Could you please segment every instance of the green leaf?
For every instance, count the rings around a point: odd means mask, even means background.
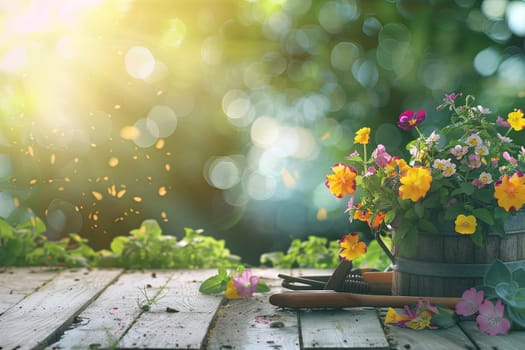
[[[466,182],[462,182],[460,185],[460,187],[463,193],[469,195],[471,195],[475,192],[476,188],[470,183]]]
[[[436,325],[441,328],[449,328],[455,326],[457,322],[457,318],[453,311],[447,308],[438,306],[439,313],[432,316],[432,323]]]
[[[418,218],[422,218],[424,216],[425,210],[425,209],[422,203],[420,202],[416,202],[414,206],[414,210]]]
[[[495,224],[494,219],[491,213],[488,209],[484,208],[477,208],[472,210],[472,212],[476,218],[477,218],[491,226]]]
[[[510,283],[511,279],[511,273],[507,266],[498,259],[494,261],[486,272],[484,278],[484,285],[495,288],[499,283],[505,282]]]
[[[413,228],[408,230],[406,235],[400,243],[400,250],[402,255],[409,257],[414,255],[416,251],[418,239],[418,232],[416,227],[411,227]]]
[[[220,293],[226,290],[226,288],[229,278],[226,274],[226,276],[220,273],[219,274],[211,277],[202,282],[199,288],[199,292],[206,294],[211,294]]]
[[[265,293],[263,292],[268,292],[270,291],[270,287],[268,286],[264,280],[260,279],[259,278],[259,282],[256,287],[256,292]]]
[[[427,220],[423,220],[423,219],[419,221],[419,226],[423,232],[434,233],[438,233],[439,231],[439,229],[431,222]]]
[[[471,235],[471,239],[474,244],[479,247],[482,247],[484,237],[482,233],[482,229],[479,225],[475,233]]]
[[[0,219],[0,238],[9,239],[13,237],[14,231],[13,227],[7,223],[7,222],[2,219]]]
[[[147,219],[149,220],[144,220],[141,225],[140,228],[131,230],[130,234],[138,239],[142,239],[145,237],[158,237],[162,235],[162,231],[159,225],[156,220],[152,219]]]
[[[521,268],[515,269],[517,270],[512,271],[511,278],[512,276],[512,281],[516,282],[520,288],[525,288],[525,269]]]
[[[506,308],[508,315],[511,320],[517,324],[522,327],[525,327],[525,309],[520,308],[516,308],[510,306]]]
[[[128,237],[120,236],[116,236],[112,241],[110,245],[111,251],[117,255],[121,255],[124,250],[124,249],[129,242],[129,238]]]
[[[509,283],[503,282],[498,284],[495,289],[497,295],[508,305],[518,308],[525,308],[525,288],[519,288],[516,282],[513,281]]]

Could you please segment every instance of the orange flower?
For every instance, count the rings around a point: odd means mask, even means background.
[[[363,222],[368,222],[370,218],[370,210],[368,209],[360,209],[361,205],[362,204],[357,204],[354,213],[353,218],[356,220],[365,221]]]
[[[383,222],[385,217],[385,213],[381,212],[379,212],[374,216],[369,218],[368,222],[369,226],[376,231]],[[371,219],[372,221],[372,222],[370,221]]]
[[[495,185],[494,198],[498,200],[498,205],[507,211],[516,211],[520,209],[525,202],[525,178],[523,174],[519,172],[517,172],[510,176],[506,174],[501,177]]]
[[[362,256],[367,251],[367,247],[365,243],[359,241],[359,235],[357,232],[353,232],[346,235],[339,241],[339,245],[341,249],[339,256],[344,259],[349,260],[354,260]]]
[[[338,163],[330,168],[334,173],[326,176],[326,180],[325,185],[336,197],[341,198],[349,194],[353,194],[356,188],[356,184],[357,170],[354,168],[343,163]]]
[[[397,176],[399,171],[399,173],[403,173],[407,171],[410,167],[405,160],[397,156],[393,157],[392,157],[391,161],[386,165],[385,170],[389,171],[388,177]]]

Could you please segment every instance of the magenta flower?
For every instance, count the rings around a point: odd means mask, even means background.
[[[380,143],[372,153],[372,157],[377,165],[382,168],[386,168],[384,167],[391,161],[392,157],[391,155],[386,152],[386,149],[384,145],[381,144]]]
[[[408,110],[404,112],[399,116],[397,126],[406,131],[410,130],[421,124],[426,118],[426,114],[424,110],[422,109],[415,114],[413,110]]]
[[[259,277],[252,274],[250,269],[245,269],[241,275],[234,276],[233,283],[236,289],[239,296],[242,297],[251,297],[255,291],[258,283],[259,283]]]
[[[449,94],[445,93],[445,97],[449,102],[453,103],[457,97],[459,97],[463,94],[459,93],[457,94],[453,92]]]
[[[483,290],[478,291],[474,288],[470,288],[463,293],[462,298],[456,305],[456,314],[464,316],[470,316],[474,314],[478,311],[479,307],[482,303],[484,298],[484,294]]]
[[[498,299],[495,306],[492,302],[487,300],[483,301],[479,307],[479,314],[476,319],[477,325],[479,330],[489,335],[505,334],[509,332],[510,326],[510,321],[504,317],[504,305],[502,301]]]

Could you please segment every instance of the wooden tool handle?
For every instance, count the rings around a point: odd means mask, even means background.
[[[391,294],[393,273],[391,272],[363,272],[363,279],[368,285],[370,289],[370,294]]]
[[[276,306],[291,308],[330,308],[353,307],[362,307],[366,306],[373,307],[400,307],[415,303],[423,297],[410,296],[400,296],[378,295],[359,294],[340,292],[325,290],[319,290],[317,291],[301,291],[277,293],[270,296],[270,303]],[[432,303],[440,304],[452,308],[460,301],[460,298],[450,297],[424,297]]]

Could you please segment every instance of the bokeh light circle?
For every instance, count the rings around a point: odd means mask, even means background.
[[[144,47],[140,46],[134,46],[129,49],[126,54],[125,59],[125,64],[126,70],[128,74],[135,78],[140,79],[145,79],[152,74],[155,68],[155,59],[153,55],[150,50]]]
[[[235,160],[229,157],[221,157],[210,160],[205,167],[205,177],[209,184],[216,188],[223,190],[229,189],[235,186],[240,182],[241,174],[238,164]]]
[[[155,123],[158,129],[158,137],[167,137],[171,135],[175,131],[177,127],[177,117],[175,113],[169,106],[163,105],[157,105],[152,108],[149,112],[147,118]]]
[[[137,121],[134,126],[136,131],[138,131],[134,138],[133,137],[133,142],[138,146],[142,148],[146,148],[151,146],[155,144],[160,134],[159,128],[156,123],[152,119],[144,118]]]

